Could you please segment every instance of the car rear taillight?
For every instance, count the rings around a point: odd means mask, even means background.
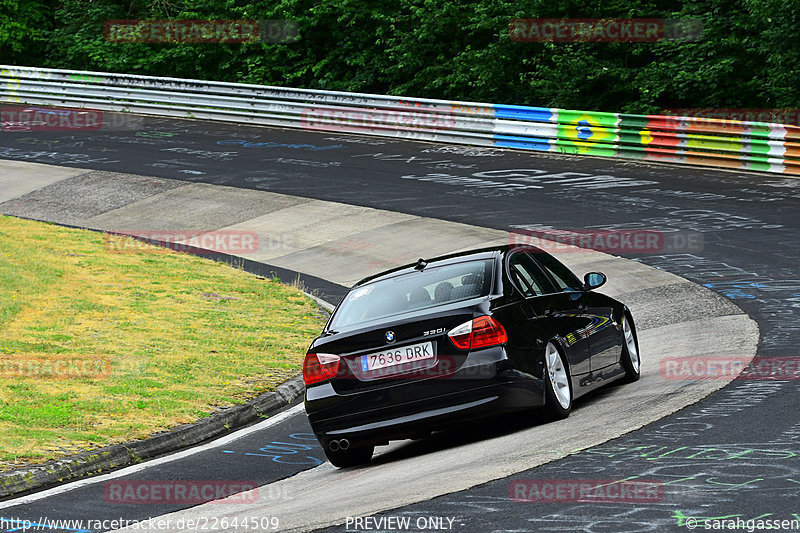
[[[340,359],[339,355],[318,353],[308,353],[305,358],[303,365],[303,373],[304,383],[308,385],[328,380],[337,375]]]
[[[455,346],[460,349],[465,350],[481,348],[506,343],[507,341],[507,335],[504,328],[498,321],[491,317],[487,316],[482,316],[465,323],[451,330],[448,335]]]

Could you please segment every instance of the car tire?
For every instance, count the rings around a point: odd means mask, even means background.
[[[640,362],[638,340],[633,322],[627,313],[623,317],[622,322],[623,346],[621,356],[621,362],[625,372],[625,376],[624,381],[628,384],[639,380],[640,376]]]
[[[563,356],[554,342],[550,341],[545,348],[545,366],[544,370],[545,392],[545,402],[544,409],[548,419],[557,420],[568,417],[572,409],[573,397],[571,381]]]
[[[364,445],[352,446],[347,449],[332,451],[324,448],[324,453],[332,465],[339,468],[343,468],[357,466],[365,464],[370,461],[374,451],[374,445]]]

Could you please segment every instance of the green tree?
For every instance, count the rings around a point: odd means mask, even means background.
[[[0,62],[17,65],[33,65],[40,64],[43,58],[44,48],[53,26],[53,19],[52,14],[57,0],[0,0]]]
[[[797,107],[800,100],[797,0],[685,0],[680,6],[668,0],[611,0],[601,3],[573,0],[62,0],[0,0],[0,48],[6,61],[32,65],[350,91],[578,109],[650,113],[677,107]],[[105,22],[116,19],[172,19],[288,19],[299,25],[299,42],[209,43],[111,43],[102,35]],[[704,36],[695,42],[515,42],[509,35],[509,21],[518,18],[652,18],[694,20],[703,24]]]

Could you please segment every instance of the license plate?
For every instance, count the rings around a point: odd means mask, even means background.
[[[430,359],[434,357],[432,341],[418,344],[400,347],[372,354],[361,356],[361,365],[364,372],[415,361]]]

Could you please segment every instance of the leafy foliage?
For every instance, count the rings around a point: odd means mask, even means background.
[[[613,0],[594,4],[581,0],[394,0],[59,0],[0,0],[0,48],[3,63],[206,79],[311,88],[581,109],[650,113],[678,107],[796,107],[800,101],[800,49],[797,45],[800,22],[795,0],[688,0],[679,5],[665,0]],[[298,23],[301,39],[292,43],[111,43],[103,37],[103,22],[116,19],[288,19]],[[642,18],[687,19],[702,23],[703,38],[694,42],[516,42],[509,37],[509,21],[518,18]]]
[[[4,62],[10,62],[14,64],[37,64],[41,59],[45,43],[53,26],[52,13],[56,5],[56,0],[0,0],[0,59]]]

